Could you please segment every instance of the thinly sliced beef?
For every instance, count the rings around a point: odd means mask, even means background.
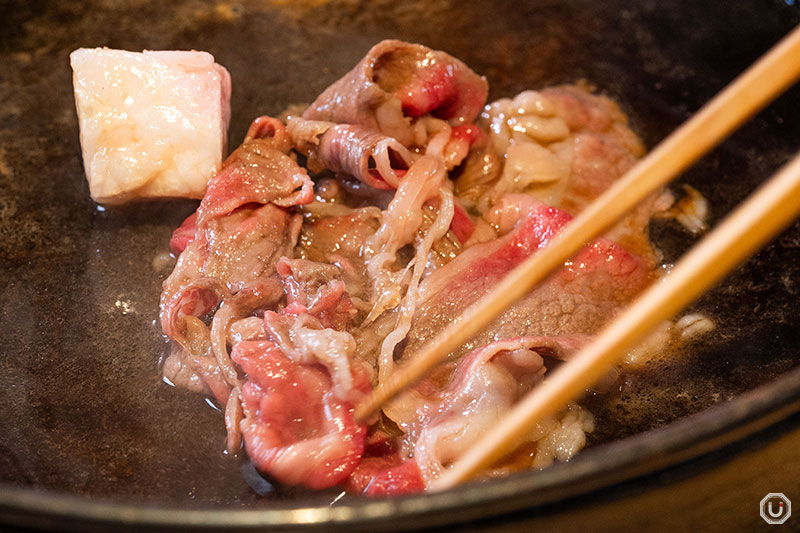
[[[326,123],[318,121],[310,121],[293,117],[289,119],[288,128],[294,145],[308,158],[309,169],[328,169],[334,172],[350,175],[371,186],[380,189],[396,189],[399,181],[417,157],[396,140],[367,127],[354,125]]]
[[[588,336],[577,334],[570,335],[515,337],[493,342],[475,349],[461,358],[442,365],[433,371],[416,386],[385,408],[385,413],[415,442],[421,432],[434,418],[450,410],[456,399],[460,397],[466,384],[482,367],[500,354],[505,354],[495,362],[502,363],[503,368],[520,381],[510,385],[507,379],[500,385],[507,385],[506,390],[499,386],[498,391],[515,396],[520,388],[529,388],[540,378],[544,371],[542,356],[566,359],[587,341]]]
[[[522,338],[505,340],[476,350],[466,356],[456,371],[449,386],[442,391],[438,389],[436,396],[441,395],[441,401],[428,404],[420,402],[416,420],[409,423],[404,420],[408,436],[418,435],[414,447],[414,458],[427,485],[440,475],[446,465],[464,453],[472,444],[492,430],[499,419],[508,412],[521,393],[537,382],[544,374],[543,360],[536,350],[539,338]]]
[[[394,139],[363,127],[347,125],[336,125],[321,136],[317,157],[324,166],[335,172],[343,172],[357,178],[371,186],[381,189],[395,189],[415,158],[404,146]]]
[[[422,490],[441,474],[444,468],[483,435],[490,431],[519,398],[540,382],[545,371],[543,356],[564,359],[582,347],[589,339],[587,335],[574,334],[548,337],[516,337],[494,342],[474,350],[460,359],[440,367],[416,386],[385,408],[385,413],[405,433],[399,439],[405,444],[398,450],[397,441],[386,436],[366,448],[365,457],[348,479],[348,491],[374,496],[403,494]]]
[[[251,124],[245,136],[244,145],[253,140],[259,139],[266,141],[266,145],[275,150],[284,154],[288,154],[292,147],[286,127],[279,119],[267,116],[259,116]]]
[[[374,46],[355,68],[323,92],[303,114],[302,118],[365,126],[395,138],[407,147],[413,145],[414,137],[408,118],[429,114],[447,120],[454,125],[469,123],[475,119],[483,107],[488,91],[486,80],[474,73],[464,63],[441,51],[435,51],[420,45],[386,39]]]
[[[245,143],[229,156],[220,172],[210,181],[205,195],[198,210],[198,224],[201,228],[210,220],[230,213],[239,207],[249,203],[265,204],[269,203],[284,207],[307,204],[314,199],[312,183],[305,170],[287,155],[275,149],[269,140],[255,139]]]
[[[201,243],[193,240],[180,256],[172,273],[162,284],[162,289],[160,311],[160,319],[162,332],[180,343],[183,336],[181,332],[181,323],[186,316],[201,317],[210,312],[219,301],[218,293],[224,291],[224,284],[218,280],[203,277],[203,266],[206,256],[206,251]]]
[[[206,233],[208,245],[208,254],[204,266],[204,274],[220,280],[224,280],[228,288],[236,294],[249,291],[255,295],[269,298],[267,291],[281,290],[275,283],[281,284],[274,267],[280,258],[291,255],[293,247],[299,234],[300,220],[298,215],[292,215],[284,209],[271,204],[265,204],[255,209],[245,208],[240,209],[228,216],[210,221]]]
[[[541,380],[545,371],[543,357],[567,358],[587,342],[588,337],[579,334],[557,336],[509,338],[480,347],[456,361],[439,368],[415,387],[386,408],[385,412],[404,432],[403,440],[406,444],[406,453],[412,453],[416,469],[426,485],[439,476],[446,465],[459,456],[474,442],[493,428],[497,420],[511,408],[514,402]],[[377,479],[391,478],[392,468],[397,468],[401,461],[394,461],[390,466],[381,468],[374,474]],[[365,475],[357,470],[355,475]]]
[[[226,380],[213,353],[209,329],[203,322],[192,315],[185,315],[180,322],[181,328],[174,333],[177,343],[173,345],[169,356],[165,359],[162,370],[164,377],[177,386],[197,391],[202,391],[212,395],[222,404],[226,403],[231,391],[231,386]]]
[[[209,350],[199,355],[190,352],[179,345],[174,345],[170,354],[164,362],[163,375],[176,386],[199,392],[204,392],[211,395],[223,405],[230,394],[231,388],[222,375],[216,360]]]
[[[377,43],[354,69],[330,86],[298,117],[287,114],[287,126],[272,117],[259,117],[210,183],[197,211],[174,232],[169,246],[180,258],[163,286],[160,315],[163,331],[175,341],[162,371],[174,384],[213,395],[224,408],[228,452],[236,452],[243,443],[255,468],[281,483],[321,489],[344,483],[350,491],[376,496],[422,491],[544,377],[546,358],[566,359],[652,279],[653,262],[645,226],[655,204],[649,204],[619,226],[624,245],[600,238],[500,316],[402,397],[384,408],[384,418],[370,430],[354,419],[354,408],[376,384],[391,378],[399,361],[413,354],[523,261],[548,243],[581,209],[635,163],[643,150],[614,103],[580,89],[561,87],[505,99],[487,108],[488,131],[474,124],[489,92],[486,81],[450,55],[419,45],[390,40]],[[584,444],[591,420],[576,414],[568,425],[555,418],[533,429],[516,456],[528,467],[532,450],[539,466],[556,457],[565,460]],[[557,201],[562,210],[533,199],[538,192],[543,201]],[[568,436],[568,449],[558,446]]]
[[[578,213],[598,197],[637,163],[638,159],[619,142],[611,140],[608,136],[592,134],[578,134],[572,138],[572,151],[573,155],[569,188],[563,198],[563,208],[573,213]],[[669,193],[656,192],[648,196],[634,209],[626,215],[606,234],[632,252],[653,259],[658,255],[648,237],[648,224],[653,215],[669,208],[673,200]]]
[[[344,331],[352,325],[358,312],[347,291],[347,284],[342,280],[340,268],[331,264],[314,262],[303,259],[291,259],[283,258],[275,266],[282,280],[287,297],[287,303],[283,313],[296,315],[306,313],[316,318],[324,327]]]
[[[240,395],[241,379],[229,357],[227,345],[229,325],[237,319],[279,302],[283,297],[283,285],[274,266],[281,257],[291,256],[300,231],[301,217],[288,211],[287,207],[313,201],[313,186],[306,172],[283,152],[289,149],[282,123],[263,116],[254,122],[243,145],[226,160],[223,167],[209,183],[207,191],[196,214],[188,218],[172,238],[171,246],[180,256],[174,270],[163,284],[160,319],[163,331],[181,346],[168,360],[164,371],[189,384],[203,383],[226,408],[226,423],[229,429],[228,450],[233,453],[239,446],[238,420],[241,416]],[[209,329],[198,318],[207,314],[221,302]]]
[[[643,156],[645,151],[643,144],[639,139],[628,127],[628,122],[627,118],[613,101],[605,97],[592,94],[585,87],[570,85],[553,87],[544,89],[541,93],[555,109],[555,114],[565,122],[571,132],[587,132],[607,135],[612,138],[637,158]]]
[[[291,215],[285,210],[269,203],[255,209],[243,208],[230,215],[209,221],[206,228],[182,253],[173,272],[163,284],[161,321],[164,332],[174,338],[175,326],[182,316],[204,316],[228,293],[244,307],[254,309],[276,303],[283,297],[283,286],[274,266],[278,259],[291,254],[299,232],[301,220],[298,215]]]
[[[310,260],[317,263],[329,263],[338,267],[339,275],[346,286],[346,290],[351,299],[357,299],[362,302],[366,300],[368,292],[368,280],[366,274],[365,258],[362,254],[362,248],[365,242],[377,231],[381,224],[380,210],[373,208],[356,209],[345,215],[321,217],[303,225],[295,253],[297,257]]]
[[[564,120],[572,133],[565,148],[572,155],[568,181],[561,194],[557,206],[575,216],[599,196],[636,164],[645,152],[642,142],[628,126],[628,121],[617,105],[606,97],[595,95],[578,86],[560,86],[544,89],[541,93],[555,109],[557,116]],[[656,192],[649,196],[619,222],[608,235],[630,251],[653,259],[657,255],[648,239],[647,226],[654,213],[665,210],[670,206],[671,196]]]
[[[559,335],[576,333],[593,334],[627,302],[652,280],[651,264],[609,240],[601,239],[592,243],[562,269],[535,288],[531,293],[504,312],[454,355],[460,355],[476,347],[504,338],[519,336]],[[409,335],[405,355],[412,354],[479,298],[491,290],[507,273],[549,241],[572,218],[564,212],[540,203],[526,195],[510,195],[495,212],[494,225],[513,228],[508,234],[498,239],[466,249],[450,263],[432,273],[420,287],[420,305]]]
[[[313,201],[313,185],[305,170],[280,150],[287,149],[286,134],[281,123],[268,117],[261,117],[255,121],[248,134],[248,140],[226,159],[222,169],[209,182],[207,192],[197,212],[189,217],[176,231],[171,241],[171,248],[181,254],[174,270],[164,283],[161,301],[161,322],[163,331],[173,338],[178,334],[176,327],[183,316],[201,316],[209,312],[223,296],[236,296],[241,305],[251,310],[277,302],[282,296],[282,284],[273,266],[281,256],[291,256],[302,223],[298,215],[291,215],[284,207]]]
[[[475,224],[471,217],[466,210],[461,202],[456,198],[454,198],[454,213],[450,228],[455,236],[462,245],[467,242],[475,230]]]
[[[342,257],[354,265],[364,266],[361,257],[361,249],[366,240],[377,231],[381,224],[381,215],[380,210],[373,208],[354,209],[346,215],[320,217],[303,225],[298,246],[299,256],[317,262],[335,262],[331,256]]]
[[[373,497],[406,494],[420,492],[425,489],[425,484],[418,466],[413,459],[403,459],[399,454],[395,453],[390,455],[364,458],[350,476],[347,483],[347,488],[349,492]]]
[[[196,211],[185,219],[181,225],[173,233],[169,242],[169,246],[172,253],[179,256],[195,238],[197,226],[197,213]]]
[[[268,341],[243,341],[234,346],[232,357],[247,375],[242,394],[246,416],[240,425],[248,455],[258,469],[283,483],[291,485],[304,485],[314,489],[326,488],[344,481],[357,466],[363,453],[366,426],[355,423],[352,404],[338,399],[332,390],[331,378],[323,366],[316,364],[299,364],[292,361],[274,344]],[[359,375],[362,381],[354,383],[354,388],[367,392],[370,384]]]

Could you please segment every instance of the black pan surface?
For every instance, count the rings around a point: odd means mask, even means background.
[[[401,38],[448,51],[488,78],[493,99],[523,90],[585,79],[620,103],[649,147],[660,140],[800,21],[800,14],[791,1],[556,1],[410,2],[335,0],[208,2],[181,0],[168,3],[147,1],[35,2],[0,1],[0,391],[0,519],[22,523],[74,525],[135,523],[280,528],[293,525],[345,524],[345,528],[405,528],[450,523],[527,509],[598,490],[719,448],[791,416],[800,400],[799,266],[800,226],[796,224],[693,308],[715,318],[717,331],[669,360],[625,378],[617,392],[585,399],[598,421],[587,451],[568,464],[440,494],[369,503],[349,496],[335,502],[340,491],[313,494],[271,487],[242,458],[224,456],[222,416],[200,396],[163,384],[158,365],[167,348],[156,322],[160,283],[172,267],[164,258],[170,233],[197,205],[187,201],[154,202],[104,210],[90,200],[83,175],[68,56],[74,48],[101,46],[126,49],[197,49],[210,51],[231,73],[233,80],[231,144],[240,142],[253,116],[278,113],[291,103],[308,102],[355,63],[371,45],[383,38]],[[711,200],[712,225],[800,148],[800,91],[795,87],[675,183],[690,183]],[[654,240],[673,261],[696,240],[672,222],[652,226]]]

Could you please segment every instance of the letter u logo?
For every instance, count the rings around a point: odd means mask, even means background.
[[[784,505],[783,502],[778,502],[779,507],[778,508],[778,512],[773,512],[773,501],[769,501],[768,504],[768,513],[771,517],[776,518],[780,517],[783,513],[783,509]]]

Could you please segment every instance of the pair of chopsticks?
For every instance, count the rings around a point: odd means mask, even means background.
[[[800,31],[797,27],[672,134],[573,220],[547,247],[530,257],[511,272],[492,291],[470,307],[380,386],[356,411],[356,418],[363,420],[417,381],[430,369],[577,252],[585,243],[608,228],[635,205],[709,151],[729,134],[793,83],[800,75]],[[580,395],[618,361],[624,353],[662,321],[673,316],[698,297],[790,223],[800,212],[800,158],[800,154],[754,194],[677,264],[670,274],[643,294],[637,301],[568,362],[564,364],[526,397],[487,435],[478,442],[434,483],[433,490],[449,488],[498,460],[511,450],[532,424],[557,411]]]

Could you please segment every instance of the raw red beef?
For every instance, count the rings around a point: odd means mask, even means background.
[[[231,356],[248,376],[242,391],[245,412],[249,414],[242,423],[242,431],[248,455],[258,468],[280,482],[291,485],[302,484],[314,489],[326,488],[344,481],[357,466],[363,453],[366,426],[354,422],[352,405],[337,398],[331,389],[331,380],[325,368],[320,365],[299,364],[292,361],[275,345],[268,341],[243,341],[235,345]],[[353,387],[368,391],[369,383],[362,374]]]

